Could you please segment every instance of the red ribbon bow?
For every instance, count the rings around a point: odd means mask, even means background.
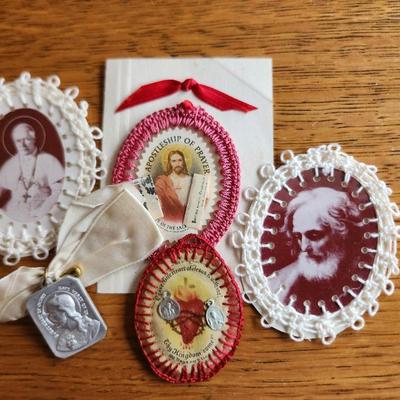
[[[207,103],[223,111],[234,110],[245,112],[251,111],[258,108],[239,100],[211,87],[198,83],[193,79],[189,78],[182,82],[175,80],[164,80],[152,83],[142,86],[129,96],[120,104],[116,110],[117,113],[127,108],[176,93],[181,90],[186,91],[191,90],[195,96]]]

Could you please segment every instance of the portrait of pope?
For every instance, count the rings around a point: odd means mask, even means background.
[[[164,220],[176,223],[183,223],[192,178],[189,174],[185,157],[182,151],[178,150],[171,150],[168,154],[166,167],[163,175],[158,176],[155,180],[155,186],[157,195],[159,198],[164,216]]]
[[[0,168],[0,188],[1,208],[7,216],[16,221],[29,222],[38,218],[49,212],[52,207],[57,201],[61,191],[64,175],[64,168],[58,158],[46,151],[42,150],[45,145],[46,133],[40,123],[32,118],[32,122],[26,118],[18,121],[2,132],[2,142],[3,146],[10,157],[4,161]]]

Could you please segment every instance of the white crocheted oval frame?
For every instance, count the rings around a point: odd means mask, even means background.
[[[33,216],[27,222],[17,217],[16,210],[13,215],[6,208],[0,207],[0,252],[3,256],[3,263],[7,265],[15,265],[23,257],[32,255],[36,259],[42,260],[48,257],[49,250],[55,246],[58,230],[67,209],[71,202],[90,193],[97,179],[101,179],[106,172],[100,165],[103,158],[102,153],[96,146],[95,140],[100,140],[103,132],[97,127],[90,127],[87,121],[88,105],[87,101],[80,101],[78,106],[75,100],[80,90],[76,87],[67,88],[63,91],[59,90],[60,80],[57,76],[51,76],[44,80],[37,78],[31,78],[29,73],[23,72],[17,80],[6,84],[4,78],[0,78],[0,121],[7,121],[2,128],[2,151],[9,154],[10,158],[20,156],[14,145],[15,152],[11,153],[8,149],[6,143],[10,138],[4,139],[11,129],[8,123],[8,118],[16,126],[20,123],[26,123],[29,118],[40,127],[33,129],[37,141],[38,134],[37,130],[41,131],[42,138],[41,145],[37,144],[35,152],[37,156],[30,179],[22,178],[22,172],[16,182],[22,182],[28,196],[28,188],[34,180],[40,154],[45,154],[48,159],[54,160],[54,156],[42,150],[46,140],[52,135],[56,136],[52,141],[62,147],[59,157],[64,171],[63,178],[58,181],[62,186],[58,198],[43,215]],[[25,109],[28,116],[9,117],[19,109],[23,115]],[[51,132],[46,130],[45,126],[51,127]],[[13,121],[19,118],[22,122]],[[25,197],[19,193],[20,198]],[[47,165],[52,165],[50,160]],[[42,122],[47,121],[48,125]]]
[[[266,328],[272,327],[288,334],[295,341],[319,338],[323,344],[331,344],[339,333],[349,327],[355,330],[363,329],[365,322],[363,316],[365,312],[372,316],[376,314],[379,308],[378,298],[382,291],[388,296],[394,292],[394,284],[390,279],[390,275],[399,273],[398,261],[396,257],[397,241],[400,235],[400,227],[395,225],[394,218],[400,218],[399,209],[395,203],[390,202],[389,197],[392,192],[376,175],[377,168],[357,161],[352,157],[342,152],[339,144],[331,144],[309,149],[306,154],[294,155],[292,151],[286,151],[281,154],[281,161],[285,164],[276,169],[271,165],[261,166],[260,174],[265,181],[260,189],[249,188],[244,191],[245,198],[253,201],[248,213],[238,215],[237,220],[244,225],[244,233],[237,231],[232,236],[233,246],[242,250],[242,263],[236,267],[236,274],[241,277],[244,290],[243,295],[244,301],[253,305],[261,315],[261,325]],[[375,238],[377,248],[359,247],[363,254],[373,255],[373,263],[357,263],[360,269],[368,269],[368,275],[365,280],[354,274],[351,279],[363,285],[357,293],[345,285],[342,290],[353,298],[346,305],[342,304],[339,296],[333,296],[331,301],[337,303],[337,310],[333,312],[327,310],[323,301],[317,302],[321,310],[319,315],[310,313],[309,303],[304,302],[304,311],[300,312],[293,304],[296,300],[296,295],[286,304],[279,299],[279,293],[286,288],[284,284],[272,291],[268,279],[277,277],[275,273],[266,277],[265,266],[275,262],[275,258],[262,259],[263,247],[274,248],[274,243],[262,243],[262,237],[265,232],[277,232],[265,225],[266,216],[276,220],[275,214],[268,213],[272,203],[277,202],[284,207],[290,205],[274,197],[284,189],[291,196],[297,195],[286,183],[292,179],[297,179],[299,187],[303,187],[305,172],[313,171],[315,182],[322,177],[327,182],[332,182],[340,173],[343,178],[342,187],[346,187],[351,181],[359,183],[359,189],[351,193],[351,197],[357,197],[363,190],[370,201],[367,205],[359,205],[359,210],[364,210],[366,206],[374,209],[376,218],[363,218],[362,224],[367,225],[373,223],[377,229],[375,233],[363,232],[364,238]]]

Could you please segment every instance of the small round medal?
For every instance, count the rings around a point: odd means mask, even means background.
[[[180,312],[180,308],[179,303],[172,299],[170,294],[167,290],[163,294],[163,298],[159,305],[158,306],[158,312],[161,318],[167,321],[170,321],[175,319],[179,316]]]
[[[207,324],[212,330],[216,331],[220,331],[222,328],[225,322],[225,315],[221,309],[217,306],[216,306],[214,301],[215,300],[211,299],[206,302],[206,304],[208,307],[206,311],[206,320]]]

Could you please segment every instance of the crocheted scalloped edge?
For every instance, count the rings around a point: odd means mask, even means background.
[[[150,263],[140,280],[136,296],[135,309],[135,330],[141,348],[154,373],[161,378],[172,383],[193,383],[208,380],[224,367],[232,357],[239,343],[244,322],[243,311],[243,304],[240,294],[240,290],[230,269],[225,263],[223,259],[210,243],[196,235],[190,234],[177,241],[172,247],[164,246],[151,256]],[[189,373],[184,365],[180,375],[176,377],[172,375],[179,365],[168,359],[161,365],[159,361],[163,351],[158,349],[149,353],[144,349],[153,343],[154,335],[148,327],[148,323],[142,320],[140,315],[145,309],[148,313],[148,306],[142,303],[143,292],[150,290],[146,286],[155,270],[159,270],[164,273],[174,270],[167,259],[174,261],[183,255],[188,262],[197,255],[200,250],[201,261],[207,259],[207,267],[211,267],[216,259],[218,264],[211,274],[218,272],[223,277],[224,285],[231,285],[230,296],[235,297],[235,301],[227,303],[229,310],[227,323],[235,332],[234,337],[223,330],[224,340],[219,340],[220,347],[215,347],[212,354],[207,361],[194,365]],[[141,326],[146,324],[146,329]],[[149,332],[153,335],[149,337]]]
[[[326,345],[331,344],[339,333],[349,327],[357,331],[364,327],[365,321],[362,316],[366,311],[371,316],[375,315],[379,308],[378,298],[382,291],[388,296],[394,292],[394,285],[390,278],[392,274],[396,275],[400,273],[397,256],[397,240],[400,236],[400,226],[395,225],[394,218],[400,218],[399,207],[388,199],[392,192],[384,182],[379,180],[376,174],[378,168],[357,161],[352,157],[343,152],[339,144],[331,144],[309,149],[306,154],[295,155],[289,150],[281,153],[281,161],[285,164],[275,170],[274,165],[266,164],[260,167],[260,175],[265,181],[260,189],[252,188],[245,189],[244,194],[246,198],[253,201],[248,213],[239,214],[236,220],[244,226],[244,233],[236,230],[231,237],[233,246],[242,250],[242,263],[235,268],[236,274],[241,277],[244,287],[243,298],[246,303],[254,305],[261,315],[261,325],[266,328],[272,327],[287,333],[295,341],[318,338]],[[269,287],[261,265],[260,239],[262,234],[265,215],[275,194],[282,189],[284,183],[291,178],[301,178],[301,172],[314,168],[317,174],[319,169],[328,177],[335,168],[344,171],[344,179],[355,178],[368,193],[377,215],[379,236],[374,264],[361,292],[346,307],[338,303],[339,310],[333,313],[326,311],[320,316],[300,313],[289,305],[283,305]]]
[[[219,198],[216,204],[216,208],[212,214],[211,219],[199,235],[208,242],[214,245],[218,242],[231,225],[238,207],[240,190],[240,169],[238,156],[234,144],[226,130],[209,114],[202,107],[187,106],[185,102],[174,107],[158,111],[146,117],[135,126],[124,142],[117,158],[113,173],[112,183],[120,183],[135,178],[132,173],[145,145],[153,136],[166,129],[180,126],[197,130],[205,136],[214,147],[219,158],[220,169],[222,178],[220,182],[222,188],[219,192]]]
[[[64,188],[55,206],[63,216],[70,202],[80,197],[88,195],[92,190],[96,181],[102,179],[106,173],[105,168],[101,166],[101,162],[104,158],[103,153],[96,146],[96,140],[102,140],[103,132],[97,127],[88,125],[87,119],[89,104],[83,100],[78,104],[74,101],[79,94],[79,89],[75,87],[68,87],[62,92],[59,88],[61,82],[59,77],[55,75],[50,76],[45,80],[38,78],[32,78],[29,72],[24,72],[14,81],[7,83],[4,78],[0,78],[0,99],[12,110],[21,107],[25,107],[27,103],[27,96],[32,98],[33,104],[40,110],[44,101],[53,109],[59,109],[61,119],[65,119],[70,124],[71,132],[78,144],[73,150],[79,152],[79,160],[76,164],[71,164],[71,167],[78,167],[80,172],[77,178],[67,177],[70,181],[76,182],[77,188],[72,192]],[[7,265],[16,265],[22,257],[31,255],[38,260],[46,259],[49,254],[49,250],[55,246],[59,227],[63,218],[58,219],[49,212],[48,217],[52,228],[46,229],[39,221],[35,230],[36,234],[32,236],[23,224],[20,234],[16,233],[13,222],[9,224],[5,233],[0,238],[0,253],[4,255],[3,263]],[[70,200],[67,204],[63,204],[60,198],[69,198]],[[18,104],[14,103],[13,96],[18,98]]]

